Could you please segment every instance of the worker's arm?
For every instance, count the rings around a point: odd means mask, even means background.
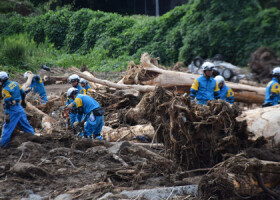
[[[195,79],[190,90],[191,102],[192,100],[192,103],[195,98],[197,94],[199,86],[199,81],[198,83],[197,79]]]
[[[220,99],[220,89],[219,89],[217,81],[216,82],[216,83],[214,91],[214,98],[216,99]]]
[[[229,89],[227,92],[226,102],[230,102],[228,103],[233,104],[234,102],[234,91],[233,93],[232,89]]]
[[[274,83],[276,84],[273,84],[270,90],[270,98],[272,101],[273,105],[277,105],[278,103],[280,91],[280,85],[278,83]]]

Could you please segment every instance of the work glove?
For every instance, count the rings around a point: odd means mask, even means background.
[[[24,101],[22,101],[21,104],[23,108],[26,108],[26,102]]]
[[[10,121],[9,116],[9,114],[6,114],[5,117],[6,124],[7,123],[11,122]]]
[[[78,127],[80,123],[77,121],[73,123],[73,127],[76,128]]]
[[[70,104],[66,106],[66,109],[70,110],[71,112],[74,106],[74,103],[70,103]]]

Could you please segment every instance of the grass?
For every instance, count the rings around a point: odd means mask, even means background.
[[[0,37],[0,64],[2,65],[1,69],[6,70],[10,73],[17,72],[21,73],[27,70],[31,70],[34,71],[39,68],[44,64],[50,67],[69,67],[73,66],[80,67],[84,64],[88,66],[91,70],[100,72],[117,71],[125,70],[127,65],[130,60],[133,60],[133,57],[124,55],[117,58],[108,58],[106,55],[106,50],[100,48],[92,49],[89,53],[84,55],[80,54],[68,54],[64,49],[58,50],[55,49],[52,44],[46,43],[41,44],[37,45],[34,41],[29,39],[27,33],[22,34],[16,34],[11,36],[5,37]]]

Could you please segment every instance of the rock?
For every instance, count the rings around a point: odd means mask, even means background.
[[[114,145],[108,149],[109,152],[115,154],[116,154],[125,147],[127,146],[131,146],[131,145],[130,143],[126,141],[121,141],[123,142],[118,142]]]
[[[72,195],[68,194],[61,194],[54,199],[55,200],[72,200]]]
[[[108,198],[113,196],[113,193],[109,192],[105,194],[101,197],[96,200],[107,200]]]

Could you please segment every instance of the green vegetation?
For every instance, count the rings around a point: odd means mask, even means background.
[[[142,52],[147,52],[160,59],[161,64],[168,65],[181,60],[187,65],[196,56],[207,58],[219,53],[223,55],[226,60],[234,64],[245,66],[248,62],[251,53],[261,46],[268,46],[280,53],[280,10],[276,7],[277,3],[272,0],[268,4],[260,0],[238,0],[234,1],[212,0],[190,0],[188,4],[178,7],[158,18],[143,16],[124,16],[114,13],[107,13],[100,11],[93,11],[89,9],[82,9],[75,11],[64,8],[56,11],[49,11],[43,14],[29,17],[23,17],[17,14],[0,15],[0,27],[1,43],[0,50],[1,56],[0,60],[2,65],[26,68],[35,68],[45,64],[52,66],[70,67],[85,64],[93,70],[103,71],[120,70],[124,69],[130,60],[138,61]]]

